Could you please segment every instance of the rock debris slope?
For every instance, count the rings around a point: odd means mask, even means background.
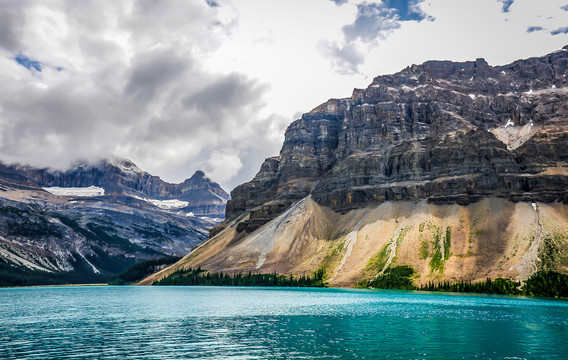
[[[404,264],[413,266],[420,273],[417,282],[432,280],[480,280],[487,276],[525,279],[539,268],[548,268],[568,272],[568,52],[568,47],[545,56],[521,60],[502,66],[490,66],[483,58],[468,62],[432,61],[408,67],[396,74],[376,77],[366,89],[355,89],[349,98],[328,100],[288,126],[280,155],[265,160],[254,179],[233,189],[226,210],[226,220],[211,232],[212,238],[171,268],[154,277],[158,278],[175,268],[200,265],[209,270],[305,273],[325,266],[331,285],[351,286],[361,279],[374,276],[390,266]]]

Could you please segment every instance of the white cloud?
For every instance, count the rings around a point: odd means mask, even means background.
[[[234,177],[242,167],[243,165],[237,153],[234,152],[234,149],[222,149],[213,151],[210,156],[207,163],[208,173],[212,178],[218,181],[226,181]]]

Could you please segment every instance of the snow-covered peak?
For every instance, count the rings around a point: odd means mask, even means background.
[[[145,172],[136,166],[131,160],[122,158],[113,158],[108,160],[108,163],[120,169],[125,172],[132,172],[141,174],[145,173]]]

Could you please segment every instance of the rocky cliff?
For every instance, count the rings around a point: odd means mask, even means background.
[[[227,219],[232,219],[246,211],[261,212],[264,221],[274,217],[299,199],[311,194],[316,202],[343,211],[389,200],[413,200],[426,199],[430,202],[468,204],[490,195],[515,201],[568,201],[566,193],[568,150],[568,91],[567,87],[568,51],[564,49],[543,57],[517,61],[508,65],[492,67],[483,59],[469,62],[430,61],[420,65],[413,65],[396,74],[376,77],[367,89],[355,89],[351,98],[329,100],[290,125],[279,157],[267,159],[255,179],[234,189],[227,207]]]
[[[304,273],[322,266],[329,267],[332,284],[353,285],[358,278],[372,276],[394,263],[419,265],[420,279],[477,279],[499,275],[522,279],[546,264],[566,272],[568,203],[568,51],[568,47],[545,56],[521,60],[502,66],[490,66],[483,58],[468,62],[432,61],[408,67],[396,74],[376,77],[366,89],[355,89],[349,98],[328,100],[288,126],[280,155],[266,160],[253,180],[234,189],[227,204],[226,221],[212,231],[213,238],[180,262],[177,266],[195,266],[226,271],[254,270]],[[544,209],[545,220],[539,216],[539,209]],[[543,252],[551,253],[545,262]]]
[[[200,170],[181,184],[170,184],[141,170],[128,160],[116,159],[95,164],[82,164],[64,172],[13,165],[0,165],[0,284],[19,284],[104,281],[138,261],[153,258],[184,255],[207,237],[209,229],[221,221],[228,196],[219,185],[209,179]]]

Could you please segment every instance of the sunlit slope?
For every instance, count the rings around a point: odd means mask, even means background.
[[[381,204],[351,211],[345,214],[336,213],[307,197],[273,220],[250,234],[236,231],[239,223],[247,220],[246,216],[237,219],[219,234],[203,244],[172,266],[144,280],[140,284],[149,284],[178,269],[198,266],[213,272],[252,272],[288,274],[306,274],[325,267],[329,286],[355,286],[359,281],[373,277],[390,267],[410,264],[416,271],[415,284],[431,281],[483,280],[487,277],[505,277],[524,280],[539,269],[554,269],[566,273],[568,268],[568,206],[560,203],[551,204],[523,202],[514,203],[500,198],[488,198],[467,206],[429,204],[425,201],[388,201]]]

